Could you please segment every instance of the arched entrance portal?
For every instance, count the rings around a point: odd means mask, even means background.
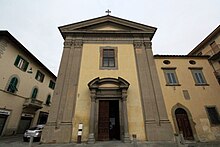
[[[189,140],[194,140],[192,129],[189,121],[187,113],[184,109],[180,108],[177,108],[175,111],[175,115],[179,131],[179,132],[183,134],[184,139]]]
[[[101,78],[103,79],[97,78],[93,79],[92,81],[88,83],[88,86],[90,90],[91,104],[90,118],[89,135],[88,143],[94,143],[96,139],[97,140],[105,141],[108,140],[122,140],[125,142],[130,142],[128,130],[127,107],[127,90],[130,84],[125,80],[122,78],[118,77],[118,79],[112,78]]]

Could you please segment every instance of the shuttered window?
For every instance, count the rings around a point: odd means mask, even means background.
[[[54,82],[51,80],[50,79],[49,87],[52,89],[56,88],[55,87],[55,82]]]
[[[38,69],[35,77],[35,79],[41,82],[43,82],[44,78],[45,75],[40,71]]]
[[[26,71],[28,67],[29,63],[30,62],[28,62],[23,58],[19,55],[18,55],[14,63],[15,66],[23,71]]]
[[[35,100],[37,96],[38,90],[37,88],[34,88],[32,92],[31,98],[33,99],[31,100]]]
[[[13,77],[10,82],[7,89],[8,92],[14,93],[19,90],[17,90],[18,79],[15,77]]]

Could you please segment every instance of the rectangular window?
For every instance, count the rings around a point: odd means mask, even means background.
[[[214,40],[210,45],[214,53],[215,54],[219,52],[220,50],[219,46],[218,45]]]
[[[208,118],[209,118],[211,124],[218,125],[220,124],[220,121],[219,114],[216,109],[216,107],[206,107],[206,110],[208,114]]]
[[[100,50],[100,69],[117,69],[117,48],[115,47],[101,47]]]
[[[191,68],[191,71],[196,85],[207,85],[207,83],[203,74],[202,69],[198,69],[194,68],[196,69]]]
[[[29,63],[23,58],[19,55],[18,55],[15,61],[14,65],[23,71],[26,71]]]
[[[179,85],[179,83],[176,75],[175,68],[162,68],[164,71],[164,73],[167,85],[172,85],[170,86],[174,85],[177,86],[175,85]]]
[[[50,79],[49,87],[52,89],[56,88],[55,87],[55,82],[54,82],[51,80]]]
[[[103,67],[115,67],[115,60],[114,49],[104,49],[103,52]]]
[[[41,82],[43,82],[44,78],[45,75],[41,72],[40,72],[38,69],[36,74],[35,79]]]

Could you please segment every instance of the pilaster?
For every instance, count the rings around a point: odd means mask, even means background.
[[[94,144],[95,142],[95,119],[96,113],[95,115],[96,101],[96,89],[95,91],[94,89],[90,91],[91,102],[90,117],[89,132],[88,143],[90,144]]]
[[[145,123],[145,128],[146,136],[148,137],[147,140],[152,141],[172,141],[173,137],[172,133],[173,133],[171,125],[168,119],[163,97],[156,69],[156,66],[153,57],[152,49],[152,45],[151,41],[145,40],[147,41],[134,41],[134,46],[136,58],[137,69],[138,75],[141,94],[141,98]],[[162,132],[166,132],[166,136],[164,133]]]
[[[124,131],[123,138],[123,142],[128,143],[130,142],[129,131],[128,127],[128,123],[127,108],[127,91],[126,89],[122,89],[122,113],[123,119]]]
[[[82,40],[69,37],[68,36],[65,40],[64,44],[64,48],[61,62],[57,80],[56,83],[56,87],[54,91],[53,100],[53,104],[52,104],[47,125],[45,127],[42,136],[42,142],[46,143],[55,142],[61,143],[62,142],[71,142],[72,132],[72,119],[74,115],[75,109],[75,105],[77,97],[77,92],[79,72],[81,60],[82,48]]]

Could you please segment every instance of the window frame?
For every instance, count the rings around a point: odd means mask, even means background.
[[[13,76],[10,78],[9,82],[6,88],[6,91],[15,94],[19,90],[17,88],[19,83],[19,79],[16,76]],[[14,85],[14,81],[11,80],[16,79],[16,84]],[[14,88],[14,89],[11,89]],[[12,83],[13,82],[13,83]],[[13,85],[12,84],[13,84]]]
[[[29,62],[22,57],[23,56],[17,55],[16,59],[15,60],[14,65],[19,69],[25,72],[26,72],[27,68],[28,68]]]
[[[51,102],[51,95],[49,94],[48,93],[47,98],[45,104],[48,106],[50,106]]]
[[[37,70],[35,78],[36,80],[43,83],[45,75],[46,74],[44,74],[39,70]],[[40,77],[40,79],[37,78]]]
[[[56,83],[52,80],[50,80],[48,87],[54,90],[55,88]]]
[[[176,67],[163,67],[161,68],[163,71],[166,82],[166,86],[180,86],[179,81],[177,77],[176,71]],[[167,75],[170,73],[172,73],[172,76]],[[174,78],[176,82],[175,83],[171,81],[175,81],[173,80]]]
[[[37,98],[38,93],[39,91],[37,87],[34,87],[31,94],[31,98],[32,100],[36,100]]]
[[[204,69],[201,67],[189,67],[189,68],[191,71],[191,73],[195,83],[195,86],[209,86],[209,85],[206,80],[206,79],[202,70]]]
[[[217,107],[214,105],[210,106],[205,106],[205,107],[209,121],[211,125],[212,126],[216,126],[220,125],[220,117]],[[215,112],[216,116],[217,114],[218,119],[217,120],[219,122],[215,123],[214,121],[217,121],[215,120],[213,120],[211,116],[210,115],[209,111],[207,110],[210,108],[214,108]]]
[[[100,61],[99,65],[100,63],[99,69],[102,70],[107,70],[105,69],[110,70],[117,70],[118,68],[118,51],[117,47],[107,46],[103,46],[105,47],[100,47]],[[104,58],[113,58],[114,62],[114,66],[103,66],[104,62]],[[114,57],[104,57],[104,51],[106,50],[113,50],[114,52]]]

